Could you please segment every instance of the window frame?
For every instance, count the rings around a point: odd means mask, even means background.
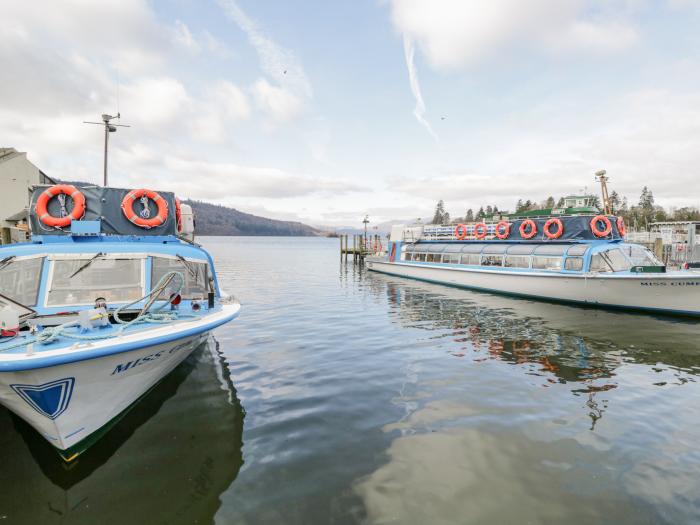
[[[34,254],[15,257],[11,264],[36,259],[41,259],[37,281],[37,285],[36,292],[33,303],[27,304],[21,303],[23,306],[36,308],[41,306],[40,301],[41,301],[43,288],[42,281],[42,277],[46,268],[47,262],[47,255],[43,253],[39,254]],[[1,292],[11,300],[15,302],[18,302],[4,292]]]

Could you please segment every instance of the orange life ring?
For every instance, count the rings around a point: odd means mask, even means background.
[[[47,189],[38,197],[35,209],[37,215],[40,221],[47,226],[60,228],[70,226],[72,220],[76,221],[81,219],[85,213],[86,203],[84,194],[78,190],[75,186],[66,184],[58,184]],[[48,205],[51,199],[59,194],[63,194],[71,197],[73,204],[73,209],[66,217],[56,217],[49,214],[48,209]]]
[[[605,237],[612,232],[612,225],[610,220],[606,216],[602,215],[596,215],[590,222],[590,226],[591,230],[596,237],[600,238]],[[602,230],[598,229],[598,223],[602,221],[606,229]]]
[[[459,240],[465,240],[468,234],[467,231],[467,226],[463,224],[458,224],[455,229],[455,237]]]
[[[507,239],[510,233],[510,222],[503,220],[498,222],[495,228],[495,232],[496,237],[502,240]],[[501,228],[503,230],[501,233]]]
[[[617,228],[619,233],[622,238],[626,235],[626,227],[623,216],[619,216],[617,219]]]
[[[175,211],[177,230],[178,232],[182,232],[183,227],[182,218],[181,204],[179,199],[175,196]]]
[[[525,219],[521,224],[519,228],[520,235],[525,239],[530,239],[537,234],[537,227],[535,222],[530,219]],[[529,231],[526,232],[526,227],[529,227]]]
[[[162,225],[168,219],[168,206],[166,201],[155,191],[144,189],[137,189],[129,192],[124,198],[121,205],[124,214],[129,221],[138,226],[144,228],[152,228]],[[151,218],[137,215],[133,209],[134,200],[145,197],[155,202],[159,211],[156,216]]]
[[[477,239],[483,239],[487,236],[488,232],[488,226],[483,222],[481,222],[474,225],[474,235],[475,235]]]
[[[543,229],[546,236],[550,239],[557,239],[563,234],[564,230],[564,226],[561,220],[555,217],[556,218],[551,218],[544,223]],[[551,232],[549,228],[553,225],[557,225],[557,229],[555,232]]]

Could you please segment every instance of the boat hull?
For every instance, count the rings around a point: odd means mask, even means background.
[[[700,275],[692,273],[682,274],[646,274],[617,276],[608,274],[562,274],[539,272],[513,272],[452,266],[444,267],[435,265],[395,262],[377,258],[367,258],[367,269],[388,274],[472,289],[545,300],[634,310],[653,311],[678,315],[700,316]]]
[[[91,436],[120,416],[126,410],[185,359],[191,352],[205,340],[207,333],[203,333],[175,341],[144,347],[140,349],[81,362],[24,371],[0,373],[0,402],[32,426],[68,459],[82,452],[89,444]]]

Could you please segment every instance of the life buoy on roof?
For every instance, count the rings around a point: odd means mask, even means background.
[[[479,222],[481,223],[477,223],[474,227],[474,233],[477,239],[483,239],[487,236],[488,230],[488,226],[483,222]]]
[[[544,232],[548,239],[557,239],[563,234],[564,230],[564,226],[562,221],[558,218],[554,217],[546,221],[543,227]],[[553,233],[550,229],[555,224],[557,228]]]
[[[508,238],[510,234],[510,224],[507,220],[502,220],[495,225],[495,230],[494,232],[497,238],[503,240]]]
[[[168,206],[166,201],[155,191],[144,189],[137,189],[129,192],[124,198],[121,206],[124,214],[129,221],[138,226],[144,228],[153,228],[161,225],[167,220],[168,214]],[[156,203],[158,211],[155,217],[150,217],[150,211],[148,207],[148,198]],[[138,215],[134,211],[133,207],[135,199],[140,199],[144,207]]]
[[[608,217],[601,215],[597,215],[591,219],[590,223],[590,227],[592,232],[596,237],[600,238],[605,237],[612,232],[612,224]],[[599,227],[599,223],[603,222],[604,228],[602,231]]]
[[[626,227],[623,216],[619,216],[617,219],[617,228],[619,233],[622,238],[626,235]]]
[[[458,240],[462,240],[466,239],[467,235],[467,226],[463,224],[458,224],[455,229],[455,236]]]
[[[85,212],[85,195],[72,185],[64,184],[58,184],[47,189],[38,197],[35,209],[37,215],[40,221],[44,224],[51,227],[61,228],[69,226],[74,219],[76,221],[81,219]],[[49,214],[48,209],[48,204],[52,198],[61,194],[66,195],[72,199],[73,205],[71,212],[62,217],[56,217]]]
[[[519,228],[520,235],[525,239],[530,239],[536,235],[537,231],[537,227],[535,222],[530,219],[525,219],[521,224]]]

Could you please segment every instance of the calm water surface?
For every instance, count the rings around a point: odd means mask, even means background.
[[[263,523],[462,523],[675,524],[700,522],[700,322],[568,307],[466,291],[371,273],[338,263],[338,239],[207,238],[202,241],[216,259],[221,285],[244,303],[242,317],[225,327],[169,376],[96,445],[68,469],[37,433],[4,409],[0,410],[0,523],[96,524]]]

